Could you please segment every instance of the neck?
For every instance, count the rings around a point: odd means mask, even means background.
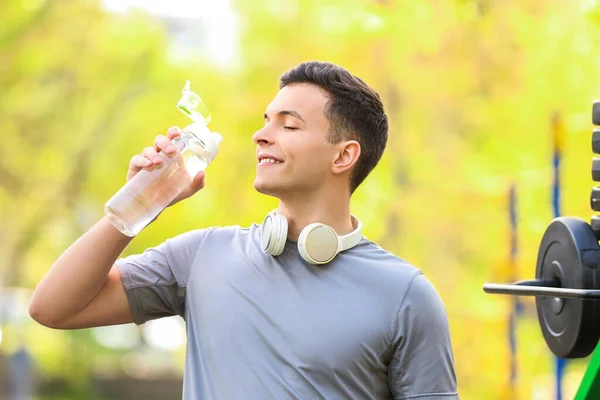
[[[297,240],[303,228],[312,223],[318,222],[328,225],[335,230],[337,234],[341,236],[351,232],[356,228],[353,224],[350,212],[350,193],[342,196],[338,193],[302,193],[304,194],[281,198],[277,211],[278,214],[285,216],[288,222],[288,239],[293,240]]]

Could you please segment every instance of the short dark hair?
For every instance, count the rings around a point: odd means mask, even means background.
[[[325,90],[329,94],[330,98],[326,106],[325,114],[330,124],[329,141],[334,144],[344,140],[355,140],[361,145],[361,154],[350,177],[350,192],[353,193],[375,167],[381,158],[386,146],[388,134],[388,120],[384,110],[383,104],[377,92],[360,79],[342,67],[331,63],[315,61],[308,61],[300,64],[281,75],[279,88],[298,83],[306,83],[313,84]]]

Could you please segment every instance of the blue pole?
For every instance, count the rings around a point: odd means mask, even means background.
[[[564,133],[560,121],[558,113],[555,113],[552,120],[554,141],[553,158],[553,168],[554,174],[552,196],[553,214],[554,218],[561,216],[560,187],[560,172],[563,138]],[[566,360],[555,356],[556,400],[562,400],[562,379],[566,365]]]
[[[518,296],[512,296],[512,307],[509,319],[509,341],[511,354],[510,365],[510,378],[509,383],[511,396],[516,396],[517,376],[517,338],[516,333],[517,323],[517,319],[521,311],[521,304]],[[516,185],[513,183],[509,188],[508,198],[509,202],[510,236],[510,281],[517,281],[516,263],[518,252],[517,222],[516,191]]]

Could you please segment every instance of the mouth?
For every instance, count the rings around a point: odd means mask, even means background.
[[[270,157],[264,157],[260,156],[258,160],[258,165],[274,165],[283,163],[283,161]]]

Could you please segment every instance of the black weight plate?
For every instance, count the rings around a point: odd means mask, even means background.
[[[594,157],[592,160],[592,180],[595,182],[600,182],[600,158]]]
[[[600,100],[597,100],[593,102],[592,116],[592,121],[593,125],[600,125]]]
[[[600,187],[593,187],[591,192],[590,195],[590,206],[593,211],[600,211]]]
[[[592,228],[595,233],[598,240],[600,240],[600,216],[597,216],[595,215],[591,217],[590,224]]]
[[[592,139],[592,152],[596,154],[600,154],[600,129],[596,128],[594,130],[593,128]]]
[[[561,217],[553,220],[544,233],[539,249],[536,270],[536,279],[558,280],[561,287],[581,289],[600,289],[600,248],[596,237],[590,225],[581,219],[573,217]],[[589,356],[596,346],[600,335],[600,300],[566,299],[558,299],[550,297],[536,297],[536,303],[538,318],[545,341],[552,352],[557,356],[563,358],[579,358]]]

